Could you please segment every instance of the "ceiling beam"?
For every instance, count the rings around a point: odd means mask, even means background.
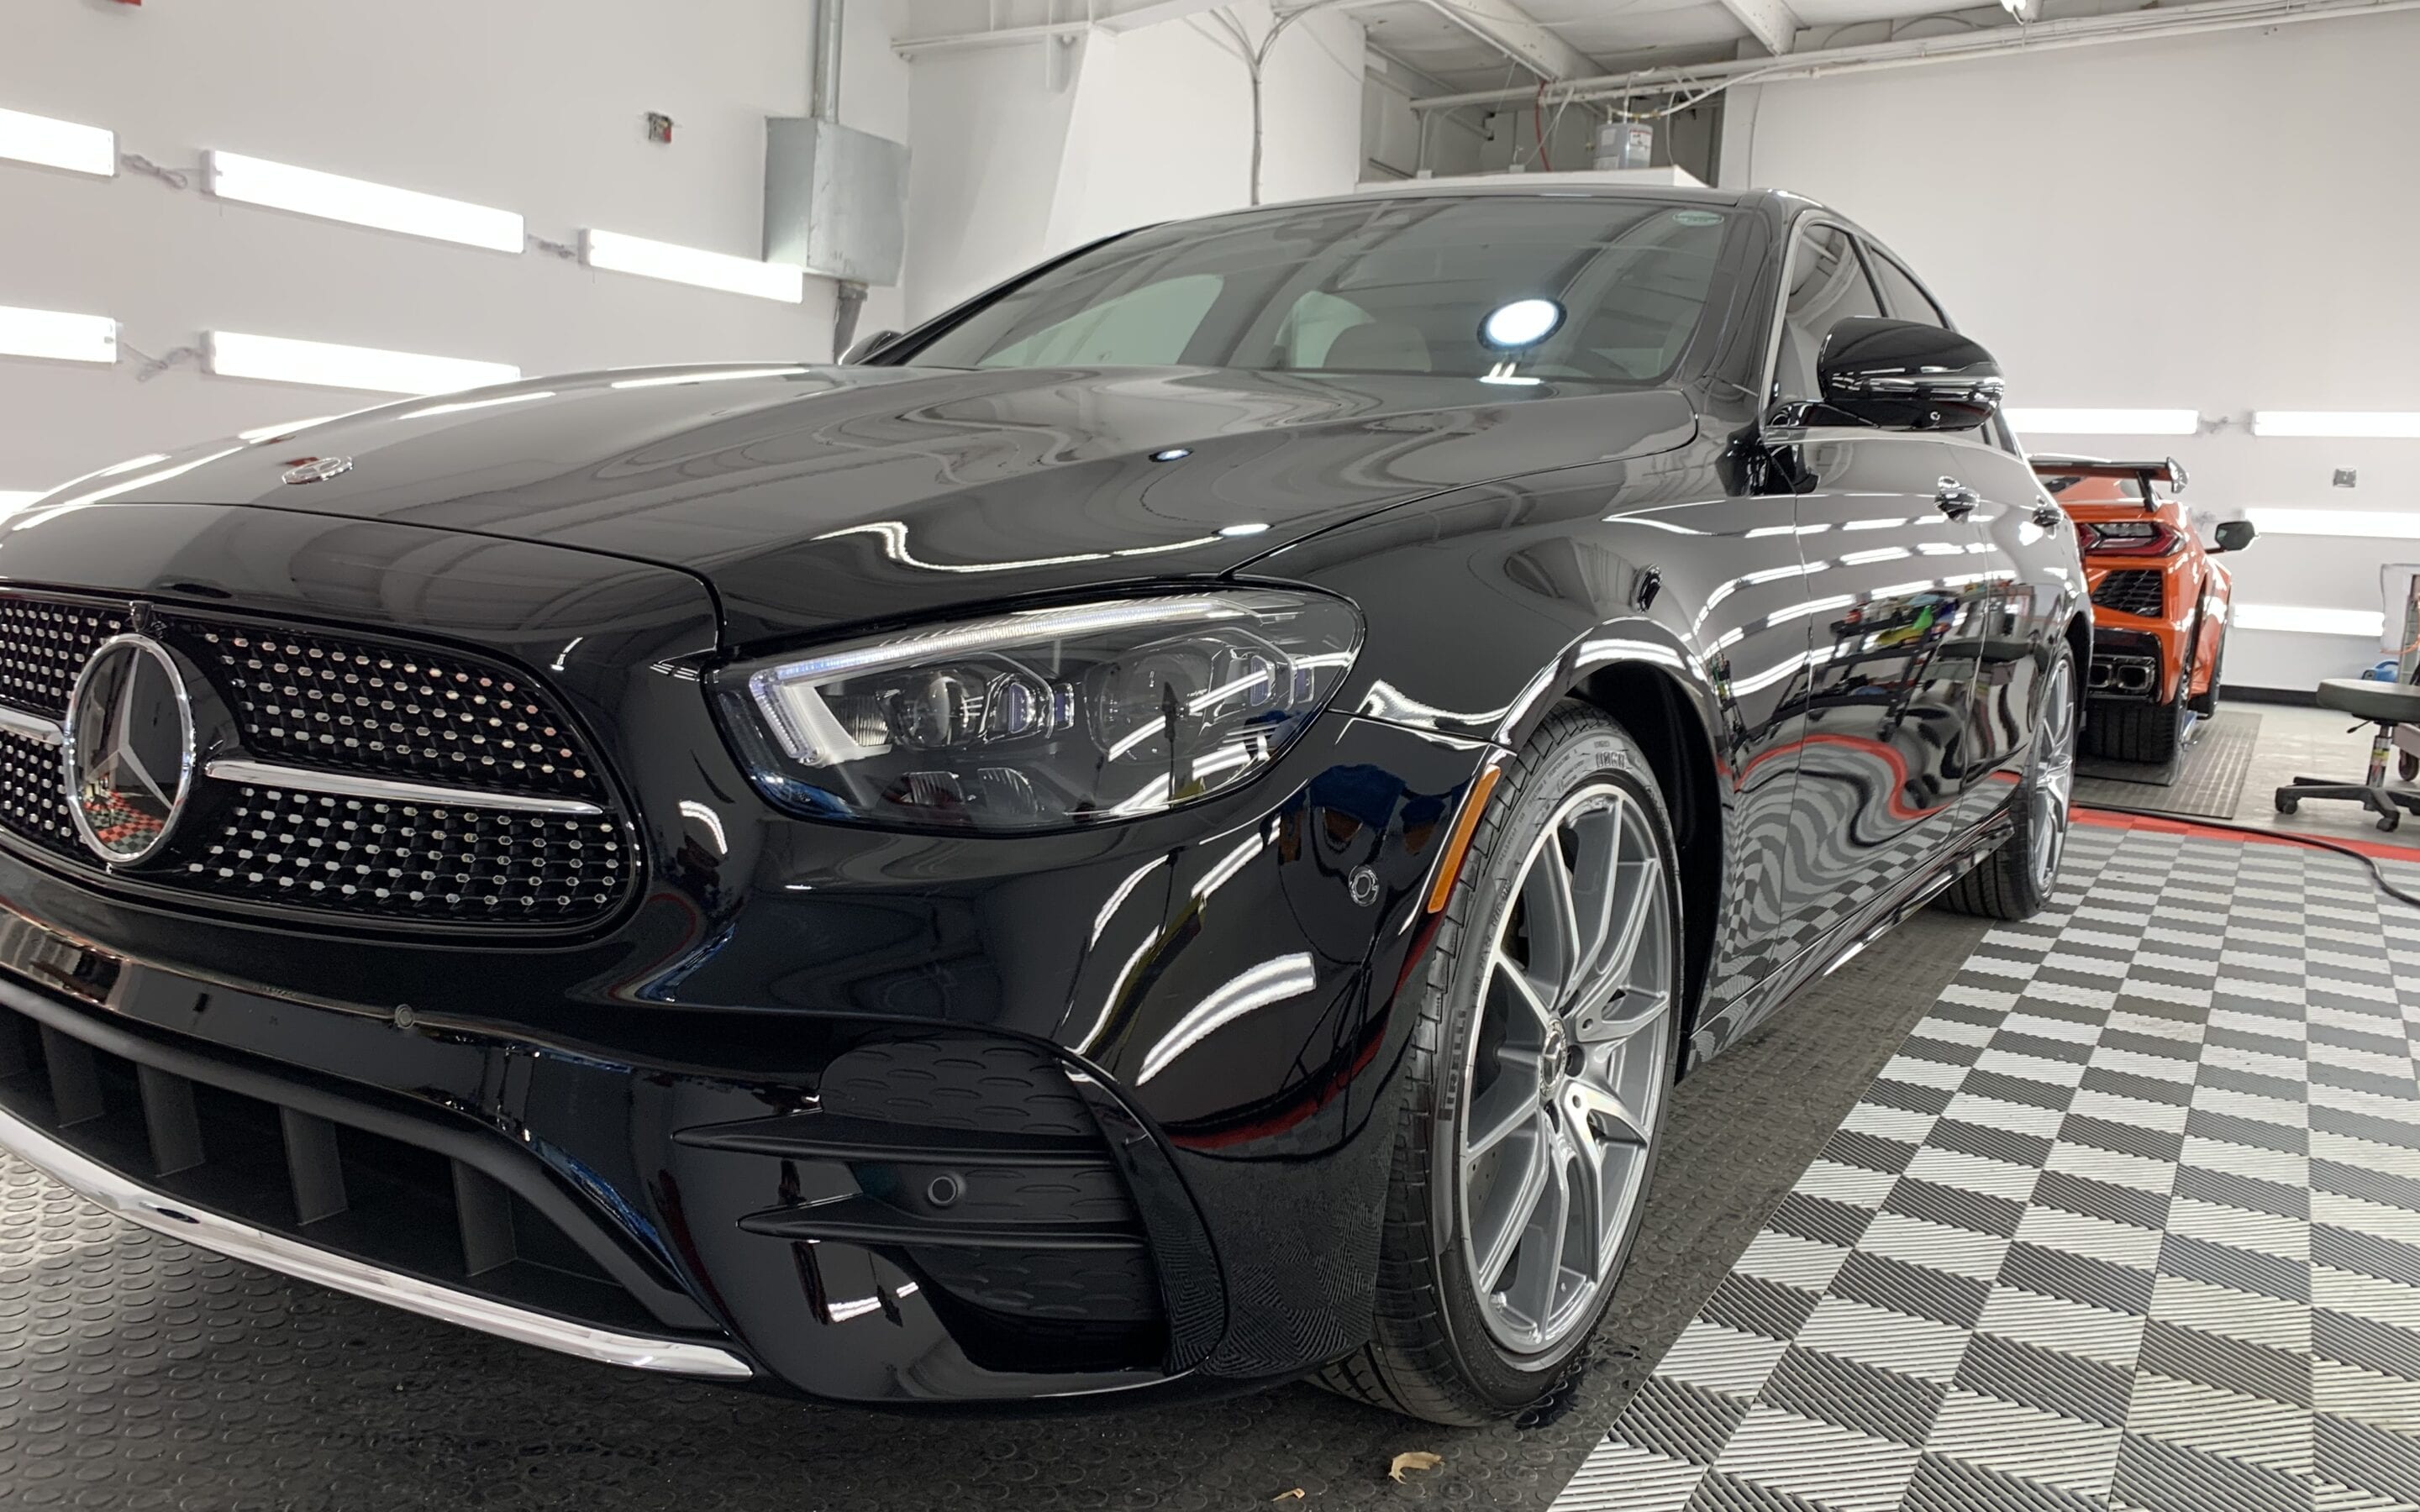
[[[1512,0],[1426,0],[1430,7],[1552,83],[1594,75],[1600,68],[1593,60],[1536,20]]]
[[[1101,29],[1114,33],[1128,32],[1217,8],[1228,0],[1141,0],[1119,8],[1105,8],[1095,15],[1094,22]]]
[[[1600,71],[1599,64],[1532,17],[1513,0],[1410,0],[1422,5],[1505,55],[1509,60],[1548,82],[1596,76]],[[1288,15],[1332,7],[1348,10],[1362,10],[1402,4],[1407,0],[1295,0],[1276,7]]]
[[[1779,55],[1790,52],[1796,33],[1804,24],[1784,0],[1720,0],[1721,5],[1769,54]]]

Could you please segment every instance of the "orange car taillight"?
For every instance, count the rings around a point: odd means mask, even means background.
[[[2181,535],[2166,525],[2153,520],[2127,520],[2082,523],[2078,525],[2080,549],[2086,554],[2161,557],[2174,553],[2181,544]]]

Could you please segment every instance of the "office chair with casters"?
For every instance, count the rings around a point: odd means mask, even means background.
[[[2394,748],[2392,737],[2397,725],[2420,724],[2420,686],[2357,679],[2328,679],[2318,685],[2317,697],[2319,707],[2338,710],[2378,726],[2365,782],[2354,784],[2300,776],[2275,792],[2275,808],[2279,813],[2293,814],[2304,799],[2357,801],[2379,815],[2378,828],[2392,831],[2398,826],[2403,810],[2420,815],[2420,794],[2385,787],[2386,764]]]

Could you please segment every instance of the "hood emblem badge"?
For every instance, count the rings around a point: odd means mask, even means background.
[[[70,815],[84,844],[105,863],[125,865],[142,861],[163,847],[186,802],[198,755],[190,692],[172,655],[159,641],[132,632],[103,640],[85,664],[67,704],[62,745]]]
[[[288,485],[307,485],[330,480],[351,471],[355,463],[350,456],[329,456],[300,459],[282,473],[282,481]]]

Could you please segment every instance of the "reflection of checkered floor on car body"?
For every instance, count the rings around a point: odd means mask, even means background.
[[[2377,894],[2356,862],[2303,848],[2078,825],[2054,905],[2036,920],[1993,929],[1667,1355],[1556,1504],[1557,1512],[1750,1512],[2100,1508],[2158,1512],[2371,1512],[2420,1508],[2420,915]]]

